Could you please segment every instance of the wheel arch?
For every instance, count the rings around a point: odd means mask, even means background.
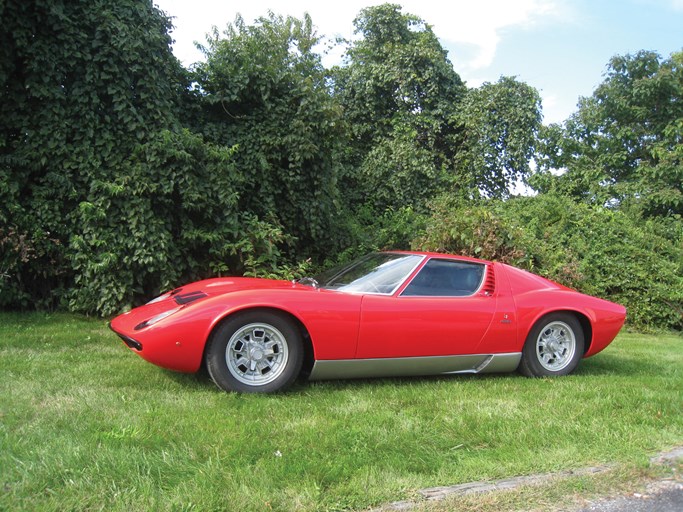
[[[525,340],[531,330],[546,317],[553,314],[566,314],[574,316],[579,323],[582,329],[584,337],[584,347],[583,354],[585,355],[589,350],[593,340],[593,327],[590,318],[583,312],[573,309],[553,309],[555,310],[546,311],[540,315],[531,323],[530,328],[525,337]]]
[[[308,375],[312,369],[315,359],[315,353],[309,332],[302,320],[287,310],[271,306],[252,306],[230,311],[225,314],[214,322],[206,338],[202,355],[202,365],[206,365],[206,354],[212,338],[215,332],[227,321],[245,313],[259,311],[275,314],[287,319],[297,328],[301,335],[304,351],[304,359],[302,368],[300,374]]]

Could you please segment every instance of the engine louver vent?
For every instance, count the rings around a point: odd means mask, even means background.
[[[201,291],[194,291],[196,292],[191,292],[183,294],[177,295],[175,297],[175,302],[179,305],[183,305],[188,304],[202,298],[207,297],[207,294]]]
[[[486,276],[485,281],[480,293],[486,296],[490,296],[494,294],[496,285],[495,280],[495,273],[494,269],[492,265],[487,265],[486,270]]]

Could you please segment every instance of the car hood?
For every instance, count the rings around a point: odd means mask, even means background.
[[[200,298],[210,297],[247,290],[286,289],[315,290],[311,287],[302,285],[289,281],[258,278],[231,277],[215,278],[203,280],[184,285],[169,292],[159,297],[162,301],[171,299],[180,304]]]
[[[189,306],[193,306],[215,297],[238,292],[248,292],[260,290],[289,290],[303,292],[316,290],[314,288],[292,282],[257,278],[236,278],[216,278],[199,281],[182,286],[161,295],[152,300],[121,315],[112,321],[112,327],[118,332],[126,332],[127,327],[137,331],[159,322],[161,318],[174,313]]]

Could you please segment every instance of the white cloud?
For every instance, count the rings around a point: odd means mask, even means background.
[[[433,26],[435,32],[445,46],[452,44],[468,45],[473,51],[464,57],[458,55],[458,65],[473,70],[485,68],[491,64],[501,37],[501,32],[507,28],[532,25],[567,15],[566,0],[466,0],[443,1],[423,0],[398,0],[405,12],[417,15]],[[362,8],[383,3],[385,0],[349,0],[332,4],[327,2],[307,0],[291,0],[283,4],[269,0],[254,0],[242,3],[213,0],[155,0],[156,4],[169,15],[177,17],[174,21],[176,28],[172,35],[176,41],[173,52],[187,65],[201,58],[200,53],[194,49],[193,41],[204,42],[204,36],[215,24],[220,30],[234,20],[236,14],[240,13],[248,24],[268,11],[300,17],[306,12],[310,14],[321,36],[351,38],[353,30],[353,20]]]
[[[563,94],[549,93],[544,91],[540,91],[543,109],[543,123],[547,125],[553,123],[561,123],[566,120],[569,114],[575,110],[576,106],[576,99],[571,97],[570,95]]]
[[[631,0],[639,4],[650,6],[653,8],[660,8],[664,7],[675,11],[683,11],[683,0]]]
[[[480,69],[488,67],[493,61],[497,47],[501,39],[501,32],[510,27],[529,27],[545,21],[553,21],[567,14],[567,9],[560,0],[480,0],[475,2],[461,1],[443,3],[421,2],[415,1],[405,2],[406,6],[413,4],[420,16],[433,25],[435,33],[447,45],[451,43],[469,45],[475,49],[474,54],[464,62],[458,59],[459,64],[463,64],[470,69]]]

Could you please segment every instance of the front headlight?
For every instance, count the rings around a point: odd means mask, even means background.
[[[135,326],[134,330],[140,330],[155,324],[171,315],[181,309],[181,306],[173,309],[165,311],[147,320],[146,320]]]

